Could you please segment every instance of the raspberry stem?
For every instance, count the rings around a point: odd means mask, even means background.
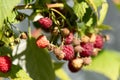
[[[30,39],[31,37],[31,32],[30,21],[28,19],[28,33]]]
[[[66,19],[66,21],[70,28],[72,28],[71,24],[69,22],[66,18],[62,13],[55,9],[51,8],[50,10],[55,12],[61,16],[65,21]]]
[[[63,3],[57,3],[53,4],[46,4],[48,8],[63,8],[64,7]]]

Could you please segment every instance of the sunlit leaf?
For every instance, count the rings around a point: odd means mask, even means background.
[[[72,80],[62,68],[58,69],[55,71],[56,76],[61,80]]]
[[[13,9],[20,1],[21,0],[11,0],[13,1],[9,0],[0,0],[0,30],[1,28],[4,20],[8,15],[9,17],[9,15]]]
[[[93,3],[97,6],[95,7],[100,7],[104,1],[105,2],[107,1],[105,0],[90,0],[95,2]]]
[[[89,7],[86,2],[82,1],[83,2],[75,2],[74,7],[73,5],[73,9],[78,18],[80,18],[82,20],[83,17],[86,12],[86,8],[88,8]]]
[[[106,16],[108,9],[108,4],[109,3],[105,2],[103,4],[102,2],[102,7],[100,11],[100,15],[98,23],[98,25],[101,25],[103,22]]]
[[[93,22],[93,18],[90,18],[88,22],[87,21],[86,26],[91,26]]]
[[[100,25],[96,27],[99,29],[102,30],[111,30],[113,28],[111,26],[103,24]]]
[[[94,1],[92,0],[86,0],[88,4],[92,7],[96,14],[98,15],[97,12],[97,6],[96,6]],[[100,0],[96,0],[98,1]]]
[[[120,56],[119,52],[112,51],[110,50],[105,50],[107,51],[102,51],[101,54],[100,52],[98,56],[94,58],[91,64],[91,65],[85,67],[84,69],[89,70],[95,71],[100,73],[103,74],[108,77],[112,80],[117,80],[117,79],[119,75],[120,61]]]

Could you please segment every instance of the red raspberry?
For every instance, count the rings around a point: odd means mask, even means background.
[[[10,57],[6,56],[0,56],[0,72],[1,72],[5,73],[9,71],[11,67],[11,63],[12,65]]]
[[[69,35],[65,37],[64,43],[67,44],[71,44],[73,40],[74,36],[73,33],[70,33]]]
[[[96,39],[94,43],[94,47],[96,48],[100,48],[101,49],[102,48],[104,43],[102,35],[98,35],[97,34]]]
[[[71,72],[76,72],[80,70],[82,68],[83,64],[83,59],[79,58],[77,58],[70,60],[68,63],[68,67]]]
[[[87,43],[82,42],[81,44],[80,44],[82,48],[82,52],[79,54],[83,57],[86,57],[91,56],[94,48],[93,45],[94,44],[89,42]]]
[[[47,17],[43,17],[45,18],[41,18],[40,17],[39,22],[44,28],[50,28],[52,25],[52,20],[49,18]]]
[[[37,38],[36,43],[39,48],[44,48],[48,46],[49,44],[49,42],[46,37],[47,36],[41,35]]]
[[[72,60],[70,59],[74,58],[74,50],[72,45],[64,45],[62,48],[62,50],[65,54],[64,60]]]

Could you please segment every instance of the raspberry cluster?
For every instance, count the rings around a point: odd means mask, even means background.
[[[89,33],[79,36],[79,37],[74,34],[79,33],[76,31],[71,31],[69,28],[65,27],[60,28],[58,27],[54,27],[54,28],[51,33],[51,35],[55,36],[55,37],[59,36],[61,37],[61,41],[60,44],[55,44],[51,42],[53,41],[48,40],[46,36],[45,35],[41,35],[37,38],[36,43],[39,48],[46,48],[50,51],[53,51],[54,55],[60,60],[63,60],[68,61],[68,67],[71,72],[76,72],[80,70],[83,66],[89,65],[92,61],[92,56],[97,56],[99,52],[100,51],[101,51],[104,45],[104,43],[106,40],[106,38],[102,35],[104,34],[96,33]],[[44,17],[46,18],[39,19],[40,26],[41,24],[42,26],[42,27],[46,28],[51,29],[52,23],[54,22],[51,22],[50,18],[46,17],[48,18]]]

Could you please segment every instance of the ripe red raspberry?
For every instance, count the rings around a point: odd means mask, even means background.
[[[46,17],[42,18],[41,19],[40,17],[39,22],[45,29],[46,27],[46,29],[51,27],[52,25],[52,20],[50,18]]]
[[[12,65],[10,57],[6,56],[0,56],[0,72],[1,72],[5,73],[9,71],[11,67],[11,63]]]
[[[81,44],[80,44],[82,48],[82,52],[79,54],[83,57],[86,57],[91,56],[92,53],[94,48],[93,45],[94,44],[89,42],[87,43],[82,42]]]
[[[102,35],[98,35],[97,34],[96,39],[94,43],[94,47],[96,48],[100,48],[101,49],[102,48],[104,43]]]
[[[67,44],[71,44],[73,40],[74,36],[73,33],[70,33],[69,35],[65,37],[64,43]]]
[[[44,48],[48,46],[49,44],[49,42],[46,37],[47,36],[41,35],[37,38],[36,43],[39,48]]]
[[[83,64],[83,59],[79,58],[77,58],[70,60],[68,63],[68,67],[71,72],[76,72],[80,70],[82,68]]]
[[[72,45],[65,45],[63,46],[62,47],[62,51],[65,53],[64,60],[70,60],[74,58],[74,50]]]

